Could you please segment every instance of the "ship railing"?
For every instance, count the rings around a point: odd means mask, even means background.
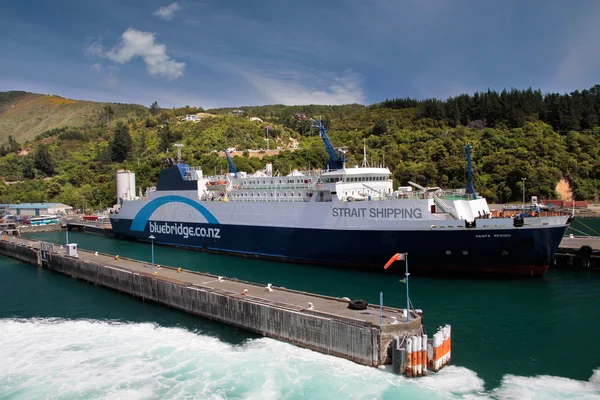
[[[299,189],[309,189],[313,188],[317,185],[313,183],[291,184],[282,184],[248,185],[244,185],[234,182],[233,185],[235,189],[254,190],[276,190]]]
[[[236,202],[258,202],[281,203],[296,203],[305,202],[309,201],[308,198],[302,197],[248,197],[239,198],[233,197],[228,199],[229,201]]]

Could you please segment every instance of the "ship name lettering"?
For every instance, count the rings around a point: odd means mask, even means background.
[[[492,236],[488,234],[478,234],[474,236],[477,238],[489,238]]]
[[[511,234],[494,234],[494,237],[511,237]]]
[[[422,219],[422,210],[419,208],[346,208],[337,207],[332,209],[332,216],[340,218],[363,218],[367,217],[374,218],[401,219]]]
[[[220,228],[213,228],[197,227],[187,226],[181,223],[168,223],[166,222],[161,224],[154,222],[149,222],[149,229],[150,233],[157,233],[169,235],[177,235],[181,236],[185,239],[192,237],[211,238],[220,239]]]
[[[363,217],[365,216],[366,208],[333,208],[332,213],[333,217]]]

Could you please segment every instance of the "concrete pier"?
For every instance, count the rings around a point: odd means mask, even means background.
[[[571,237],[565,237],[562,241],[553,259],[553,263],[554,267],[593,269],[600,270],[600,237],[582,237],[575,236]]]
[[[86,281],[217,321],[225,323],[323,353],[347,359],[363,365],[376,366],[392,363],[392,343],[395,337],[407,337],[423,335],[422,319],[412,311],[409,323],[403,317],[403,310],[383,307],[383,325],[380,325],[380,307],[371,305],[364,310],[350,310],[346,300],[272,286],[272,292],[263,285],[164,266],[157,267],[153,272],[151,264],[106,254],[100,254],[79,249],[76,256],[67,254],[66,249],[49,243],[11,237],[2,237],[0,241],[0,254]],[[398,322],[392,324],[394,317]]]

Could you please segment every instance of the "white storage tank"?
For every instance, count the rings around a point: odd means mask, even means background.
[[[116,175],[117,185],[117,195],[118,203],[120,204],[122,200],[132,200],[135,196],[135,174],[128,170],[119,170]]]

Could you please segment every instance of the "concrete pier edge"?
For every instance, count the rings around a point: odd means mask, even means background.
[[[281,301],[272,301],[261,296],[241,296],[239,291],[226,290],[196,283],[199,277],[218,279],[215,275],[186,270],[160,265],[159,275],[153,275],[147,263],[127,258],[116,258],[112,255],[79,250],[79,257],[70,256],[53,244],[30,240],[3,237],[0,241],[0,254],[95,284],[178,309],[206,318],[221,322],[312,350],[350,360],[362,365],[375,366],[392,364],[395,352],[393,344],[394,338],[414,335],[422,332],[422,322],[420,317],[412,312],[411,321],[380,326],[357,313],[355,318],[322,309],[314,310]],[[280,296],[304,296],[318,302],[347,302],[342,299],[273,286]],[[246,286],[256,292],[261,285],[232,278],[226,278],[231,286]],[[402,315],[402,310],[384,306],[383,311],[387,314]],[[370,305],[367,314],[379,313],[379,306]]]

